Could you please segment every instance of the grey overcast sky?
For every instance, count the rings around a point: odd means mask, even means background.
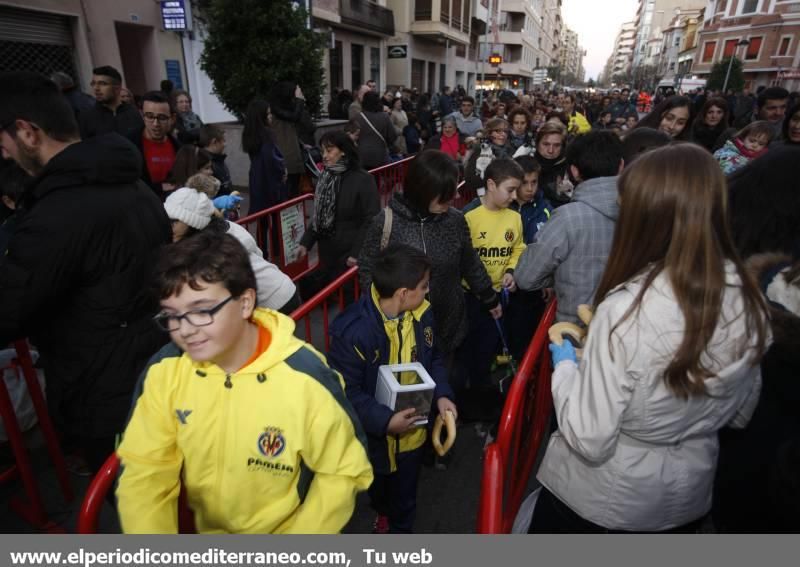
[[[586,79],[590,78],[597,79],[613,50],[614,41],[622,23],[634,20],[638,4],[638,0],[563,0],[562,9],[562,15],[565,25],[577,33],[580,45],[588,52],[583,61],[586,71]]]

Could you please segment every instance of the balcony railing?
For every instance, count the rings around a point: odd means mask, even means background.
[[[394,36],[394,16],[393,11],[368,0],[340,0],[340,15],[342,23],[357,26],[360,28],[373,31],[385,35],[390,36]]]

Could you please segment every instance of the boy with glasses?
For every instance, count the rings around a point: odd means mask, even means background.
[[[82,140],[114,132],[126,136],[142,128],[143,124],[141,116],[136,106],[122,102],[122,78],[118,70],[110,66],[102,66],[94,69],[90,85],[96,102],[93,108],[83,110],[79,115],[79,127]]]
[[[199,533],[336,533],[344,527],[353,512],[356,493],[369,487],[374,476],[367,456],[365,435],[344,392],[341,377],[326,365],[324,357],[294,335],[294,321],[275,311],[256,308],[256,282],[245,249],[230,235],[200,234],[166,248],[157,266],[154,286],[163,309],[155,320],[174,340],[154,357],[138,388],[139,394],[118,453],[123,464],[116,495],[122,528],[125,533],[177,533],[177,497],[183,485]]]
[[[131,140],[138,148],[143,158],[142,179],[159,197],[162,201],[166,199],[166,194],[176,188],[166,181],[175,162],[176,155],[180,145],[176,138],[170,134],[174,126],[175,120],[175,113],[167,97],[159,91],[150,91],[143,96],[143,112],[144,126],[131,136]]]

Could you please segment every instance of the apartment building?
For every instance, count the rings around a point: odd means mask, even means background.
[[[482,69],[483,85],[489,88],[512,88],[527,89],[544,84],[548,67],[558,66],[563,24],[560,11],[562,0],[489,0],[488,6],[492,11],[489,16],[489,25],[486,34],[480,37],[480,58],[485,61],[492,53],[501,55],[503,62],[499,67],[486,66]]]
[[[324,33],[329,37],[329,42],[324,54],[323,64],[328,96],[333,89],[345,89],[355,91],[368,80],[373,80],[383,88],[387,83],[385,63],[387,57],[386,46],[387,40],[395,35],[395,24],[393,11],[386,6],[386,0],[381,0],[374,2],[366,0],[314,0],[311,4],[314,29]]]
[[[603,72],[603,83],[608,84],[615,82],[626,82],[631,70],[633,59],[633,54],[636,42],[636,21],[630,21],[622,24],[618,33],[615,39],[613,51],[607,62]]]
[[[687,11],[678,11],[662,34],[662,46],[660,56],[657,63],[657,74],[662,80],[674,80],[677,86],[678,81],[682,77],[679,68],[679,55],[686,50],[687,39],[690,45],[696,44],[695,38],[697,26],[701,20],[703,10],[689,10]]]
[[[164,29],[159,4],[150,0],[128,0],[124,2],[110,2],[102,0],[1,0],[0,5],[0,68],[4,70],[28,70],[37,71],[48,75],[56,71],[67,72],[83,90],[88,90],[92,67],[109,64],[120,70],[127,87],[137,93],[158,88],[161,80],[169,78],[181,88],[186,88],[186,72],[180,35]]]
[[[780,85],[792,91],[800,87],[800,0],[709,0],[705,10],[702,26],[698,33],[698,44],[691,72],[706,77],[714,64],[733,55],[743,61],[746,87],[754,91],[758,86]],[[748,45],[737,45],[744,40]]]
[[[641,67],[655,67],[658,63],[663,46],[662,41],[662,35],[678,13],[703,9],[707,0],[639,0],[635,21],[636,31],[636,40],[634,48],[632,65],[634,68]]]
[[[479,70],[478,57],[479,34],[484,33],[488,16],[488,0],[387,0],[387,7],[393,11],[395,20],[395,33],[387,41],[387,84],[391,87],[405,86],[415,88],[422,92],[439,92],[445,86],[462,86],[468,91],[474,91]]]

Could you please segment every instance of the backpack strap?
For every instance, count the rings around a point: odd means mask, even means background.
[[[388,246],[391,234],[392,227],[393,217],[392,209],[387,206],[384,210],[384,224],[381,238],[380,249],[382,251]]]

